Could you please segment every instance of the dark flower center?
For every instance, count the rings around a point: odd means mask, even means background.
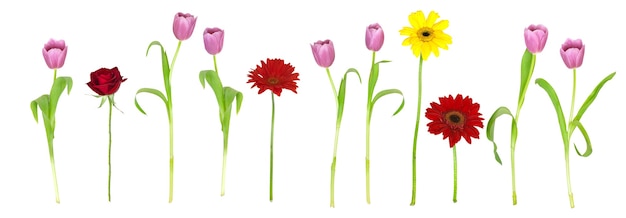
[[[450,121],[451,121],[455,123],[456,123],[460,122],[461,118],[457,115],[452,115],[449,117]]]
[[[424,42],[428,42],[432,40],[434,37],[434,30],[431,28],[427,27],[423,27],[417,31],[417,35],[420,40],[420,41]]]
[[[444,118],[445,119],[447,124],[454,128],[461,128],[464,126],[465,120],[465,116],[461,113],[458,111],[450,111],[445,113]]]
[[[430,36],[430,32],[426,31],[424,31],[423,33],[422,31],[422,36],[426,37]]]
[[[269,78],[268,80],[268,84],[269,83],[273,85],[277,84],[279,81],[277,78]]]

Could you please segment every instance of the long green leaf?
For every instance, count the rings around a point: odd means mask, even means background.
[[[500,157],[497,151],[497,146],[494,137],[494,133],[496,121],[497,118],[503,115],[507,115],[511,117],[512,121],[511,137],[514,141],[517,137],[517,126],[516,121],[513,115],[510,110],[506,107],[500,107],[493,113],[488,122],[487,125],[486,131],[488,140],[492,142],[494,146],[494,150],[493,150],[495,157],[496,161],[502,166],[502,162]]]
[[[370,70],[370,73],[368,83],[368,96],[371,100],[372,95],[373,95],[376,84],[378,79],[379,73],[379,64],[377,63],[375,64],[374,64]]]
[[[537,84],[544,89],[550,98],[554,106],[557,116],[560,129],[565,147],[566,151],[568,149],[569,141],[566,123],[565,119],[559,99],[556,93],[551,85],[545,80],[541,78],[536,79],[536,84]]]
[[[242,102],[243,100],[243,96],[242,92],[236,90],[230,87],[224,87],[224,101],[227,108],[231,108],[234,100],[236,97],[237,102],[236,103],[236,113],[238,113],[241,107]]]
[[[579,122],[585,112],[588,108],[593,102],[597,96],[604,85],[604,84],[610,80],[615,76],[616,72],[613,72],[602,80],[594,89],[589,95],[582,105],[578,111],[576,117],[573,119]]]
[[[200,71],[199,76],[203,89],[205,86],[205,81],[210,85],[216,97],[217,102],[220,109],[220,114],[223,114],[226,107],[224,96],[224,89],[220,79],[216,71],[212,70],[203,70],[205,71]]]
[[[170,87],[169,85],[170,79],[169,81],[170,73],[169,62],[166,51],[162,45],[159,41],[154,41],[149,44],[149,45],[146,52],[147,57],[151,47],[156,45],[160,47],[161,58],[162,64],[162,71],[164,79],[165,87]]]
[[[400,105],[397,110],[393,113],[394,116],[400,112],[403,108],[405,103],[405,100],[403,94],[400,90],[396,89],[386,89],[388,90],[383,90],[377,93],[373,99],[372,102],[371,107],[373,108],[378,99],[382,98],[384,96],[391,94],[398,94],[402,97],[402,101]]]
[[[339,90],[337,98],[338,98],[338,113],[339,117],[341,117],[343,113],[344,107],[346,90],[347,76],[351,72],[356,74],[358,77],[360,83],[362,84],[361,76],[360,75],[358,71],[354,68],[349,68],[344,74],[344,75],[340,83]]]
[[[149,93],[154,95],[160,98],[164,103],[166,106],[168,100],[162,92],[158,90],[150,88],[142,88],[138,90],[135,96],[135,105],[140,112],[145,115],[147,115],[138,102],[137,97],[138,94],[143,93]]]
[[[37,106],[42,111],[42,115],[46,120],[49,116],[49,104],[50,98],[49,100],[49,95],[43,95],[32,101],[30,105],[32,113],[36,122],[38,123],[38,115]]]
[[[520,106],[523,105],[525,99],[525,95],[533,73],[536,56],[531,53],[526,49],[523,55],[521,66],[521,67],[520,90],[518,100],[518,107],[522,107]]]
[[[60,97],[63,92],[66,88],[67,86],[67,93],[69,96],[73,83],[72,78],[68,77],[57,77],[54,81],[53,85],[51,89],[49,97],[50,99],[49,103],[50,109],[49,114],[50,118],[52,118],[56,112],[57,104]]]
[[[575,143],[574,142],[574,147],[578,155],[584,157],[588,157],[592,152],[592,147],[590,139],[586,130],[582,124],[582,123],[576,120],[573,120],[571,124],[573,126],[570,128],[578,128],[583,136],[586,144],[586,152],[585,150],[584,154],[581,154],[577,148]]]

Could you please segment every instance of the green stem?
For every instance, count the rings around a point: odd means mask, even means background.
[[[418,134],[420,119],[421,106],[422,86],[422,71],[423,59],[421,54],[419,59],[418,82],[418,95],[417,112],[415,126],[413,142],[412,163],[412,196],[410,205],[413,206],[415,205],[416,193],[416,154]]]
[[[171,86],[171,79],[174,66],[178,56],[182,41],[179,41],[174,55],[170,67],[170,71],[169,78],[167,78],[166,86],[167,104],[166,103],[168,115],[169,129],[169,145],[170,159],[169,164],[170,168],[169,173],[170,173],[169,180],[169,203],[173,202],[173,184],[174,178],[173,180],[174,168],[174,142],[173,135],[174,137],[173,128],[173,114]]]
[[[572,95],[570,111],[569,122],[571,123],[573,119],[574,109],[575,104],[576,88],[576,69],[573,69],[573,80]]]
[[[573,194],[571,186],[570,174],[569,159],[569,139],[570,139],[574,129],[574,126],[572,125],[571,124],[573,120],[574,108],[575,104],[576,86],[576,69],[573,69],[573,82],[572,95],[570,111],[569,122],[568,129],[569,127],[568,141],[565,148],[566,173],[568,189],[568,194],[571,208],[574,208],[574,201]]]
[[[214,67],[216,74],[218,74],[218,71],[216,59],[216,55],[213,55],[213,59]]]
[[[342,117],[338,110],[339,106],[338,96],[337,93],[334,81],[333,81],[329,68],[326,68],[327,75],[332,88],[333,94],[335,101],[337,110],[336,125],[334,140],[333,154],[333,158],[331,166],[331,171],[330,194],[330,207],[334,208],[334,188],[335,178],[336,160],[338,145],[339,134],[341,122]]]
[[[270,190],[269,197],[271,203],[273,200],[273,151],[274,131],[274,126],[275,114],[275,110],[274,95],[272,92],[271,96],[272,102],[272,110],[271,127],[270,146],[270,173],[269,192]]]
[[[54,73],[53,82],[56,80],[57,76],[57,69],[54,69]]]
[[[49,149],[49,154],[51,166],[53,177],[53,184],[54,186],[56,203],[59,204],[60,202],[59,192],[58,187],[57,176],[55,162],[53,146],[53,133],[50,132],[49,128],[46,128],[47,136],[48,147]],[[47,124],[46,127],[48,126]]]
[[[454,175],[454,185],[453,198],[453,202],[456,203],[457,201],[457,159],[456,150],[456,146],[454,146],[453,149],[453,159],[454,171],[453,169]]]
[[[223,158],[222,169],[221,188],[221,196],[224,196],[225,194],[225,190],[226,170],[227,157],[228,139],[228,130],[224,129],[223,132]]]
[[[569,149],[566,149],[565,154],[566,169],[566,173],[568,189],[568,193],[570,205],[571,208],[574,208],[574,201],[573,194],[571,186],[570,175],[569,154]]]
[[[372,99],[373,91],[374,87],[369,87],[372,88],[368,90],[368,95],[366,115],[366,155],[365,159],[366,171],[366,200],[369,205],[371,203],[370,198],[370,129],[372,110]],[[376,52],[372,52],[372,69],[376,61],[375,60]]]
[[[113,101],[111,96],[108,96],[109,106],[109,110],[108,129],[109,136],[108,155],[108,201],[111,202],[111,154],[112,140],[111,125],[112,115]]]

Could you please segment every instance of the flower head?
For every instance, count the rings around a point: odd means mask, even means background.
[[[176,38],[181,41],[186,40],[190,38],[194,30],[196,22],[197,17],[194,16],[188,13],[185,13],[179,12],[175,15],[173,23],[173,31]]]
[[[577,68],[581,66],[584,58],[585,46],[581,39],[572,40],[568,38],[562,45],[560,51],[561,56],[566,66],[570,69]]]
[[[452,44],[452,37],[442,31],[447,28],[449,24],[448,20],[442,20],[436,23],[435,22],[439,17],[438,13],[431,11],[426,19],[423,11],[418,11],[410,14],[408,17],[411,27],[404,27],[400,30],[400,34],[408,37],[402,42],[403,46],[411,45],[411,49],[416,57],[420,57],[420,54],[424,60],[427,60],[431,52],[437,57],[439,56],[439,48],[447,50],[448,48],[448,44]]]
[[[111,69],[105,68],[101,68],[95,71],[90,74],[90,80],[87,84],[90,88],[100,96],[111,95],[116,93],[120,87],[121,83],[127,80],[127,78],[123,78],[120,73],[117,67]]]
[[[294,73],[295,67],[281,59],[268,59],[265,61],[261,61],[261,66],[257,65],[255,69],[250,71],[248,75],[249,79],[247,83],[254,83],[251,88],[258,87],[259,89],[258,95],[269,89],[279,97],[283,89],[287,89],[297,93],[296,88],[298,87],[295,81],[299,80],[299,73],[295,72]]]
[[[366,33],[365,40],[366,46],[369,50],[374,51],[376,52],[380,50],[384,42],[384,33],[382,27],[377,23],[376,23],[369,25],[366,29]]]
[[[331,40],[327,39],[328,40],[320,40],[312,44],[311,45],[312,52],[316,62],[320,67],[326,68],[330,67],[333,63],[335,58],[335,52],[333,43]]]
[[[58,40],[50,39],[46,44],[45,42],[42,52],[45,61],[47,65],[50,69],[58,69],[63,67],[66,58],[67,52],[67,47],[64,40]]]
[[[548,29],[544,26],[540,24],[538,25],[531,25],[526,28],[525,27],[524,34],[525,42],[526,46],[529,51],[530,52],[534,54],[541,53],[544,48],[547,41],[548,35]]]
[[[222,29],[218,28],[206,28],[204,31],[203,36],[205,48],[208,53],[212,55],[215,55],[221,52],[222,48],[223,48],[224,32]]]
[[[462,95],[458,94],[455,99],[451,94],[447,97],[439,97],[439,103],[432,102],[430,108],[427,108],[425,116],[432,121],[427,124],[429,132],[436,135],[443,134],[443,139],[449,138],[449,143],[451,148],[455,146],[460,140],[462,136],[471,145],[471,138],[479,139],[479,132],[476,127],[483,128],[482,115],[479,111],[480,105],[477,103],[473,103],[471,98],[467,96],[464,99]]]

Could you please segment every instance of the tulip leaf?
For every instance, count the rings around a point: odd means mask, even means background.
[[[571,124],[572,125],[571,128],[575,128],[570,131],[576,130],[574,129],[578,128],[579,129],[585,140],[586,146],[586,151],[582,155],[579,151],[575,143],[574,142],[574,147],[578,155],[584,157],[588,157],[592,152],[592,147],[590,139],[586,130],[582,124],[582,123],[576,120],[573,120]]]
[[[340,83],[339,90],[337,98],[338,102],[338,116],[341,117],[343,113],[345,100],[346,88],[347,79],[347,75],[352,72],[356,74],[358,77],[360,83],[362,83],[361,77],[358,71],[354,68],[349,68],[345,73]]]
[[[536,57],[535,55],[531,53],[526,49],[523,55],[522,61],[521,64],[521,70],[520,89],[518,101],[518,109],[519,107],[520,109],[523,104],[525,99],[525,95],[533,73],[535,64]]]
[[[210,85],[216,97],[217,102],[220,109],[220,114],[222,114],[224,109],[225,109],[224,98],[224,89],[220,79],[216,71],[212,70],[204,70],[199,73],[199,78],[204,89],[205,85],[205,81]]]
[[[42,115],[46,120],[49,116],[49,95],[43,95],[38,98],[32,101],[30,105],[35,121],[38,123],[38,113],[37,108],[38,106],[42,113]]]
[[[149,44],[149,45],[146,52],[146,56],[147,56],[149,52],[151,47],[156,45],[160,47],[162,65],[162,69],[165,85],[166,88],[171,86],[169,85],[170,81],[169,79],[170,77],[170,69],[169,62],[166,51],[165,50],[162,45],[159,41],[154,41]]]
[[[517,137],[517,126],[516,121],[513,115],[510,110],[506,107],[500,107],[493,113],[488,122],[487,125],[486,131],[488,140],[492,142],[494,146],[493,153],[494,151],[495,158],[497,162],[502,166],[502,162],[500,157],[497,151],[497,146],[494,138],[494,134],[496,121],[497,118],[503,115],[507,115],[511,117],[512,120],[511,135],[512,140],[515,140]],[[513,149],[515,148],[510,148]]]
[[[550,98],[554,106],[557,116],[560,129],[563,141],[565,146],[566,152],[569,150],[569,138],[565,119],[560,102],[558,96],[551,85],[545,80],[541,78],[539,78],[534,82],[544,89]]]
[[[378,79],[379,73],[379,65],[380,64],[376,63],[371,67],[368,83],[368,97],[370,100],[373,94]]]
[[[372,101],[371,107],[373,108],[378,99],[379,99],[384,96],[391,94],[398,94],[402,96],[402,101],[400,105],[397,110],[392,114],[395,115],[397,114],[403,109],[405,102],[403,94],[400,90],[396,89],[387,89],[381,91],[376,94]]]
[[[243,99],[243,95],[242,92],[236,90],[230,87],[224,87],[224,101],[226,106],[227,104],[227,108],[230,112],[231,107],[232,109],[232,104],[235,98],[236,98],[236,113],[238,114],[240,110]]]
[[[67,86],[67,93],[69,96],[73,83],[72,78],[68,77],[57,77],[54,81],[54,82],[51,89],[49,97],[50,99],[49,103],[50,109],[49,113],[50,117],[54,117],[54,113],[55,114],[58,101],[62,93],[65,89]]]
[[[594,89],[589,95],[582,105],[578,111],[576,116],[575,116],[574,120],[579,121],[582,117],[584,113],[595,99],[599,93],[604,84],[613,78],[616,73],[617,72],[613,72],[602,80]]]
[[[161,91],[155,89],[149,88],[142,88],[138,90],[135,96],[135,105],[140,112],[145,115],[147,115],[140,105],[139,104],[137,99],[137,95],[141,93],[149,93],[154,95],[158,97],[167,105],[168,100]]]

